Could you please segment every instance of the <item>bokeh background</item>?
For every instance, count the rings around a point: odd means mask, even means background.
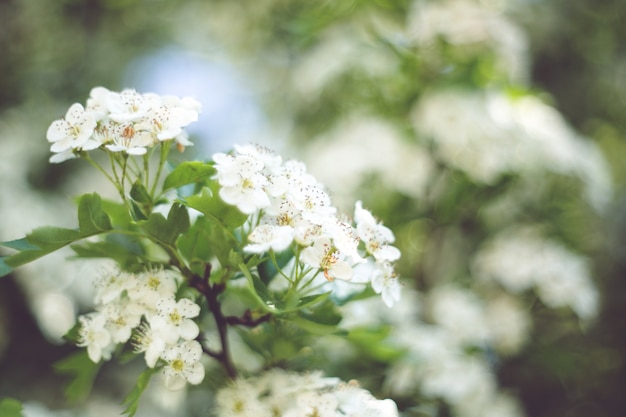
[[[195,145],[180,157],[204,159],[237,143],[257,142],[304,161],[346,211],[360,198],[394,231],[404,256],[399,268],[406,290],[399,311],[346,310],[344,325],[356,335],[348,340],[320,339],[318,366],[347,380],[355,377],[378,395],[393,397],[405,416],[530,416],[537,417],[620,416],[626,408],[626,302],[626,162],[626,3],[621,0],[348,0],[324,1],[265,0],[3,0],[0,9],[0,241],[17,239],[38,225],[74,225],[72,196],[93,190],[113,193],[79,161],[49,165],[46,128],[74,102],[84,103],[93,86],[196,97],[203,105],[201,120],[190,129]],[[120,402],[132,385],[122,368],[107,364],[89,399],[70,405],[63,396],[64,377],[52,365],[75,349],[59,339],[90,302],[92,280],[87,262],[66,262],[67,252],[53,255],[0,280],[0,395],[25,401],[30,416],[118,415]],[[145,415],[208,415],[193,395],[178,413],[148,398],[143,405]]]

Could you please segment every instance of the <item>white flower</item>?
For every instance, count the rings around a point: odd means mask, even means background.
[[[306,264],[315,268],[322,270],[327,280],[332,281],[333,279],[350,280],[353,275],[353,270],[349,263],[341,259],[343,257],[339,250],[332,244],[330,238],[325,236],[321,236],[314,241],[313,245],[304,249],[301,254],[301,261]]]
[[[144,309],[140,306],[125,298],[114,303],[110,303],[100,307],[98,310],[106,319],[106,327],[111,335],[113,342],[118,343],[124,343],[129,340],[133,328],[137,327],[140,323],[142,314],[144,313]]]
[[[286,249],[292,243],[294,232],[290,226],[278,226],[267,224],[263,224],[256,227],[248,237],[248,240],[252,242],[244,247],[244,251],[251,253],[255,253],[259,254],[270,251],[270,249],[276,252],[280,252]]]
[[[157,314],[148,318],[153,330],[169,344],[176,344],[180,338],[187,340],[195,339],[199,333],[199,327],[191,318],[197,317],[200,312],[200,306],[189,299],[183,298],[176,302],[174,298],[163,298],[157,304]]]
[[[183,344],[167,348],[163,353],[162,357],[166,363],[163,369],[163,374],[165,377],[165,383],[166,387],[172,390],[179,390],[185,387],[186,383],[194,385],[200,384],[204,378],[205,374],[204,366],[200,362],[202,354],[202,348],[199,342],[192,340],[187,340]]]
[[[147,323],[142,323],[136,330],[136,332],[132,340],[135,353],[141,353],[145,352],[145,361],[148,367],[153,368],[165,350],[167,345],[163,339],[157,334],[155,334]]]
[[[377,294],[381,294],[383,301],[388,307],[392,307],[395,303],[399,301],[401,287],[395,271],[391,265],[385,262],[386,263],[376,263],[376,267],[372,275],[371,283],[372,287]]]
[[[339,401],[333,393],[319,393],[308,391],[306,391],[296,396],[296,406],[282,416],[287,417],[314,416],[325,417],[334,417],[344,415],[338,413],[337,408]]]
[[[262,173],[264,166],[262,162],[252,157],[244,155],[233,156],[219,153],[212,156],[216,163],[215,167],[217,171],[218,182],[222,187],[219,192],[220,197],[227,203],[235,206],[245,214],[251,214],[263,208],[270,206],[270,200],[264,188],[268,183],[268,180]]]
[[[75,149],[91,150],[100,146],[100,143],[92,139],[92,134],[97,124],[93,113],[86,111],[81,104],[75,102],[68,110],[64,118],[53,122],[49,127],[47,133],[47,140],[52,143],[50,150],[56,153],[61,153]]]
[[[127,288],[127,293],[129,298],[143,305],[152,310],[156,310],[156,305],[159,300],[163,298],[173,298],[177,289],[177,284],[176,279],[171,271],[158,270],[151,270],[140,273],[134,276],[133,284]]]
[[[355,207],[355,213],[356,231],[360,239],[365,243],[366,251],[374,257],[379,262],[392,262],[398,260],[401,254],[397,248],[388,244],[394,242],[395,238],[392,231],[377,221],[374,217],[371,212],[363,208],[361,201],[357,201]]]
[[[147,147],[153,146],[155,142],[152,136],[149,132],[137,130],[134,124],[128,123],[115,126],[115,132],[111,135],[112,143],[104,145],[107,149],[113,152],[125,152],[130,155],[143,155],[147,153]]]
[[[159,99],[157,95],[143,95],[131,89],[126,89],[119,93],[115,92],[109,92],[107,99],[107,107],[110,113],[109,116],[115,122],[120,123],[135,122],[145,117],[153,105],[158,103]]]
[[[110,359],[111,336],[105,327],[106,321],[105,317],[98,313],[91,313],[79,317],[80,326],[79,335],[77,346],[82,347],[87,347],[88,356],[92,361],[96,363],[103,359]]]
[[[124,291],[127,291],[133,284],[133,278],[131,274],[118,271],[108,271],[98,280],[95,298],[96,303],[101,304],[107,304],[119,299]]]

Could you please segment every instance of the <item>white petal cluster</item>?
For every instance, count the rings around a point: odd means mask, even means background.
[[[400,258],[400,251],[390,244],[394,242],[393,233],[374,218],[372,214],[357,201],[353,224],[337,214],[337,209],[332,205],[330,197],[323,187],[312,175],[308,174],[303,163],[296,161],[283,161],[281,157],[268,149],[253,145],[235,147],[232,154],[217,153],[213,157],[220,187],[219,194],[224,201],[258,220],[258,224],[247,237],[248,243],[243,249],[249,253],[261,254],[271,251],[280,252],[294,245],[300,253],[299,261],[316,272],[322,272],[327,283],[335,280],[371,283],[373,289],[381,295],[386,305],[391,306],[400,298],[400,286],[392,263]],[[360,276],[354,276],[358,266],[365,263],[371,264],[371,268],[359,268]]]
[[[531,289],[535,290],[541,300],[550,308],[570,307],[581,319],[591,319],[596,315],[599,303],[599,293],[593,282],[587,261],[558,244],[545,238],[534,228],[525,227],[508,230],[498,235],[481,249],[474,260],[474,273],[478,278],[497,282],[508,291],[515,294]]]
[[[95,87],[91,92],[85,107],[78,103],[72,105],[63,119],[53,121],[47,132],[47,140],[52,143],[50,150],[56,154],[50,158],[50,162],[57,163],[76,157],[76,151],[87,151],[102,147],[112,152],[124,152],[131,155],[142,155],[147,153],[147,149],[161,142],[173,140],[181,147],[192,145],[183,128],[198,119],[200,104],[195,99],[169,96],[161,96],[151,93],[141,94],[129,88],[120,92],[114,92],[102,87]]]
[[[281,370],[270,370],[259,376],[246,379],[239,379],[217,393],[216,400],[217,406],[216,413],[217,417],[269,417],[278,415],[286,417],[312,416],[323,417],[398,417],[397,405],[391,399],[378,400],[355,382],[344,383],[335,378],[323,377],[319,371],[306,374],[289,373]]]
[[[527,80],[529,71],[529,52],[527,35],[513,20],[507,18],[500,8],[488,5],[487,2],[478,2],[471,0],[449,0],[437,2],[427,2],[416,0],[408,16],[406,35],[409,42],[419,47],[421,53],[431,60],[440,59],[444,52],[439,50],[442,39],[451,47],[463,51],[464,56],[479,57],[488,54],[493,54],[495,67],[510,79],[518,82]]]
[[[611,183],[607,165],[598,147],[575,132],[555,109],[533,96],[515,97],[499,91],[485,91],[477,92],[459,89],[443,89],[426,94],[416,107],[414,113],[414,123],[416,130],[435,143],[437,156],[450,166],[463,171],[475,182],[490,184],[496,182],[503,174],[516,173],[530,174],[548,172],[574,176],[580,179],[590,202],[598,209],[604,207],[611,197]]]
[[[175,296],[178,285],[176,277],[170,271],[160,270],[149,270],[141,273],[118,272],[106,275],[100,280],[95,297],[96,303],[95,311],[79,317],[80,324],[78,346],[86,347],[90,359],[94,362],[110,359],[111,355],[117,344],[122,344],[131,341],[137,353],[144,353],[146,364],[153,369],[161,361],[166,387],[175,390],[183,388],[186,383],[197,384],[203,380],[205,371],[200,361],[202,347],[195,339],[199,333],[198,325],[192,319],[200,314],[200,306],[186,297],[176,300]]]

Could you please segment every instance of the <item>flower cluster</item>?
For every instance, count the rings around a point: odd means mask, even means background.
[[[216,398],[217,405],[216,416],[223,417],[267,417],[280,415],[286,417],[308,416],[329,417],[348,416],[359,417],[398,417],[397,405],[390,399],[378,400],[367,391],[359,387],[356,382],[343,383],[336,378],[323,377],[318,371],[305,374],[288,373],[280,370],[271,370],[257,377],[246,379],[238,379],[229,386],[219,391]]]
[[[360,283],[370,282],[374,290],[382,295],[383,300],[389,307],[400,298],[400,287],[392,263],[400,258],[400,251],[392,245],[394,236],[390,229],[378,222],[370,212],[363,207],[361,201],[355,204],[354,225],[337,214],[337,210],[331,203],[331,199],[323,187],[312,175],[308,174],[303,163],[291,160],[284,162],[280,156],[262,147],[251,145],[235,147],[233,154],[217,153],[214,157],[221,198],[227,203],[235,206],[244,213],[252,216],[255,226],[248,236],[249,243],[243,248],[247,253],[260,254],[267,252],[280,252],[292,247],[303,268],[296,266],[293,271],[310,271],[310,283],[322,272],[327,282],[338,280]],[[297,283],[302,277],[291,277]]]
[[[589,266],[583,258],[558,244],[543,237],[539,231],[531,227],[517,227],[500,233],[481,248],[474,261],[475,276],[484,281],[495,281],[512,294],[522,293],[532,288],[547,307],[554,308],[570,307],[582,320],[590,320],[598,313],[599,295],[591,277]]]
[[[192,145],[183,128],[192,122],[197,120],[200,104],[192,98],[181,98],[170,96],[160,96],[152,93],[142,94],[130,89],[115,93],[101,86],[92,89],[85,107],[79,103],[73,104],[68,110],[64,118],[54,121],[47,130],[47,138],[55,155],[50,158],[50,162],[57,163],[76,157],[78,152],[91,150],[103,147],[112,152],[124,152],[131,155],[143,155],[147,153],[147,149],[161,142],[174,140],[179,148]]]
[[[95,362],[109,359],[117,344],[122,344],[131,340],[136,352],[144,353],[147,366],[151,368],[161,364],[166,386],[171,389],[182,389],[186,383],[197,384],[203,380],[205,371],[200,361],[202,350],[200,343],[195,340],[199,333],[199,326],[191,319],[200,315],[200,306],[188,298],[175,299],[178,284],[177,279],[170,271],[160,270],[150,270],[141,273],[133,274],[124,272],[107,275],[99,281],[95,299],[97,304],[95,311],[79,317],[80,324],[78,346],[86,347],[90,359]]]

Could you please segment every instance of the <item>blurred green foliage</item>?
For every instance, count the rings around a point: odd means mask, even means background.
[[[593,415],[620,415],[626,406],[622,391],[626,383],[626,335],[623,296],[626,291],[626,200],[623,189],[626,184],[626,44],[626,3],[621,0],[596,0],[508,1],[512,17],[525,28],[530,41],[530,79],[527,85],[516,84],[494,69],[491,55],[472,56],[442,43],[438,60],[416,54],[413,47],[390,37],[380,37],[378,26],[394,28],[403,25],[412,3],[407,0],[350,0],[311,2],[284,0],[249,2],[238,0],[189,1],[169,0],[6,0],[0,3],[0,126],[16,111],[30,128],[26,137],[0,137],[0,142],[22,141],[39,150],[41,166],[31,167],[30,185],[43,191],[66,179],[75,167],[52,167],[45,164],[45,128],[72,102],[81,100],[93,86],[125,87],[127,70],[136,58],[167,48],[190,50],[216,60],[226,55],[245,74],[255,76],[264,111],[271,120],[289,121],[293,143],[304,144],[354,110],[380,115],[397,123],[408,135],[411,104],[430,87],[462,85],[480,89],[489,85],[539,94],[553,102],[575,128],[601,145],[615,179],[617,199],[606,218],[600,219],[589,207],[574,203],[580,190],[566,178],[554,177],[548,187],[549,203],[528,201],[521,219],[554,219],[546,227],[548,233],[592,258],[603,300],[602,311],[594,327],[582,332],[574,320],[534,303],[536,338],[525,353],[498,369],[502,384],[515,390],[523,400],[529,416],[571,417]],[[478,215],[482,205],[518,179],[507,176],[489,187],[479,187],[457,172],[452,177],[455,186],[447,189],[437,205],[425,207],[401,193],[390,193],[376,178],[364,179],[363,200],[394,229],[405,256],[400,267],[403,276],[415,279],[418,290],[432,285],[429,265],[448,261],[435,257],[450,234],[458,234],[460,244],[453,249],[462,257],[476,250],[474,245],[491,232],[491,225]],[[61,406],[57,378],[47,372],[42,379],[39,372],[68,350],[43,341],[25,305],[25,296],[11,280],[0,281],[0,322],[21,324],[6,326],[7,347],[0,354],[0,392],[27,399],[33,394],[56,406]],[[397,63],[392,71],[370,74],[368,62],[349,67],[311,96],[302,97],[285,86],[292,70],[332,32],[340,38],[366,32],[364,51],[376,45],[379,59]],[[293,355],[293,346],[276,343],[270,347],[287,360]],[[355,344],[368,345],[367,334],[354,333]],[[368,353],[376,358],[395,353],[383,348]],[[19,346],[36,344],[40,348],[21,351]],[[299,334],[297,330],[278,328],[276,332]]]

